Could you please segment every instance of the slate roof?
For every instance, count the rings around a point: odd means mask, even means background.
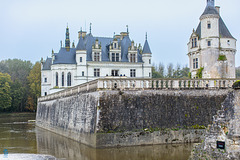
[[[51,70],[52,60],[52,58],[48,58],[48,56],[45,62],[43,62],[43,66],[42,70]]]
[[[151,53],[151,51],[147,40],[146,38],[145,43],[143,49],[143,53]]]
[[[98,39],[99,42],[97,43],[101,44],[102,48],[101,53],[102,51],[101,60],[107,62],[105,61],[110,61],[109,58],[109,45],[113,42],[114,38],[104,37],[92,37],[94,36],[90,33],[91,34],[87,34],[84,38],[80,37],[79,41],[76,48],[70,48],[70,50],[68,52],[66,48],[61,48],[59,52],[60,53],[55,53],[55,59],[53,63],[54,64],[76,64],[76,50],[86,50],[87,52],[87,61],[92,61],[92,45],[95,44],[95,40]],[[125,36],[122,40],[118,39],[117,39],[120,46],[121,44],[121,61],[124,62],[129,62],[128,59],[128,49],[131,44],[131,40],[130,40],[129,36]],[[138,62],[143,62],[142,59],[142,57],[139,50],[138,50],[137,54],[138,60]],[[148,50],[150,50],[149,45],[148,46]]]
[[[55,55],[55,61],[54,59],[53,64],[76,64],[76,49],[74,48],[70,48],[69,50],[66,48],[61,48],[59,52],[60,53],[54,53]]]
[[[221,38],[231,38],[235,39],[231,34],[224,22],[222,18],[221,17],[220,15],[219,21],[219,33]],[[214,7],[214,9],[215,11],[206,9],[212,6],[207,6],[207,7],[204,12],[203,15],[206,14],[218,14],[219,16],[219,14]],[[197,35],[198,33],[199,38],[201,38],[201,22],[200,22],[196,30]],[[215,13],[216,10],[217,13]]]
[[[85,44],[84,44],[82,36],[80,36],[80,38],[76,48],[78,50],[85,50],[86,48]]]
[[[207,6],[204,11],[202,15],[213,14],[218,15],[219,14],[217,10],[216,10],[214,6],[210,5],[207,5]]]

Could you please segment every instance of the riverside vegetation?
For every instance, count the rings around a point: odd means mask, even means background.
[[[18,59],[7,59],[9,60],[4,60],[0,61],[0,112],[21,112],[32,111],[32,112],[36,111],[37,103],[37,99],[41,94],[41,66],[40,62],[37,62],[33,65],[30,61],[26,61]]]

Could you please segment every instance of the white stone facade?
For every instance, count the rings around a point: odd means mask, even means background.
[[[202,68],[202,78],[231,78],[235,78],[235,64],[236,44],[236,40],[231,34],[224,23],[219,13],[220,7],[215,7],[214,0],[207,0],[207,6],[204,12],[200,18],[200,22],[198,27],[196,31],[194,30],[189,40],[188,47],[189,65],[192,78],[201,78],[197,74]]]
[[[101,40],[104,41],[105,39],[103,38],[99,40],[95,38],[90,51],[87,47],[87,41],[91,35],[83,35],[86,37],[80,37],[78,45],[76,48],[61,48],[59,53],[53,53],[51,58],[47,58],[46,60],[42,60],[42,68],[41,72],[42,76],[42,83],[41,96],[43,96],[57,92],[69,87],[75,86],[99,78],[103,78],[109,76],[135,78],[152,78],[152,70],[151,60],[152,54],[146,39],[145,44],[143,50],[139,47],[135,46],[133,41],[129,41],[129,36],[124,31],[125,37],[124,36],[120,39],[115,39],[107,44],[109,48],[107,54],[102,48],[106,46],[101,46]],[[125,49],[126,53],[121,49],[124,49],[123,43],[126,41],[132,42],[126,44],[127,50]],[[64,59],[69,62],[68,56],[73,56],[70,63],[66,64],[65,63]],[[99,53],[99,58],[95,57],[95,53]],[[126,55],[125,62],[122,54]],[[103,54],[107,55],[107,61]],[[133,54],[133,58],[131,59],[131,54]],[[84,45],[80,46],[82,42]],[[116,42],[116,45],[113,44]]]

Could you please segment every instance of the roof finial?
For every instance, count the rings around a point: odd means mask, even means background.
[[[60,48],[62,48],[62,39],[60,42]]]
[[[91,29],[92,23],[90,23],[90,35],[91,33]]]
[[[82,34],[82,28],[81,26],[80,31]]]
[[[128,26],[129,25],[126,25],[127,29],[127,33],[129,33]]]
[[[146,41],[147,39],[147,31],[146,33]]]
[[[67,24],[67,29],[68,27],[68,22]]]

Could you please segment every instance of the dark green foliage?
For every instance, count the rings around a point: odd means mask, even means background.
[[[11,102],[12,100],[10,92],[10,86],[12,82],[9,74],[5,73],[1,73],[0,71],[0,110],[5,111],[7,111],[11,106]]]
[[[202,73],[204,69],[202,66],[201,68],[197,70],[197,78],[202,78]]]
[[[218,61],[226,61],[227,60],[226,55],[219,55]]]
[[[239,89],[240,87],[240,80],[238,80],[235,82],[234,83],[232,87],[233,88],[235,89]]]
[[[32,74],[31,78],[32,77],[34,77],[34,80],[32,81],[31,82],[32,78],[27,79],[33,67],[33,64],[29,61],[25,61],[17,59],[7,59],[9,60],[4,60],[0,62],[0,72],[8,74],[10,78],[11,82],[10,84],[9,82],[9,90],[11,99],[10,103],[10,107],[7,107],[9,108],[4,110],[4,111],[17,112],[28,111],[32,111],[33,109],[32,108],[34,107],[29,108],[30,101],[32,102],[31,105],[36,107],[37,100],[36,100],[39,95],[39,85],[32,85],[35,84],[39,84],[39,83],[41,79],[40,75],[41,71],[39,66],[41,65],[38,62],[38,69],[33,71],[33,72],[37,74]],[[9,106],[7,102],[5,102],[4,101],[5,105]],[[30,98],[28,97],[32,97],[32,99]]]

